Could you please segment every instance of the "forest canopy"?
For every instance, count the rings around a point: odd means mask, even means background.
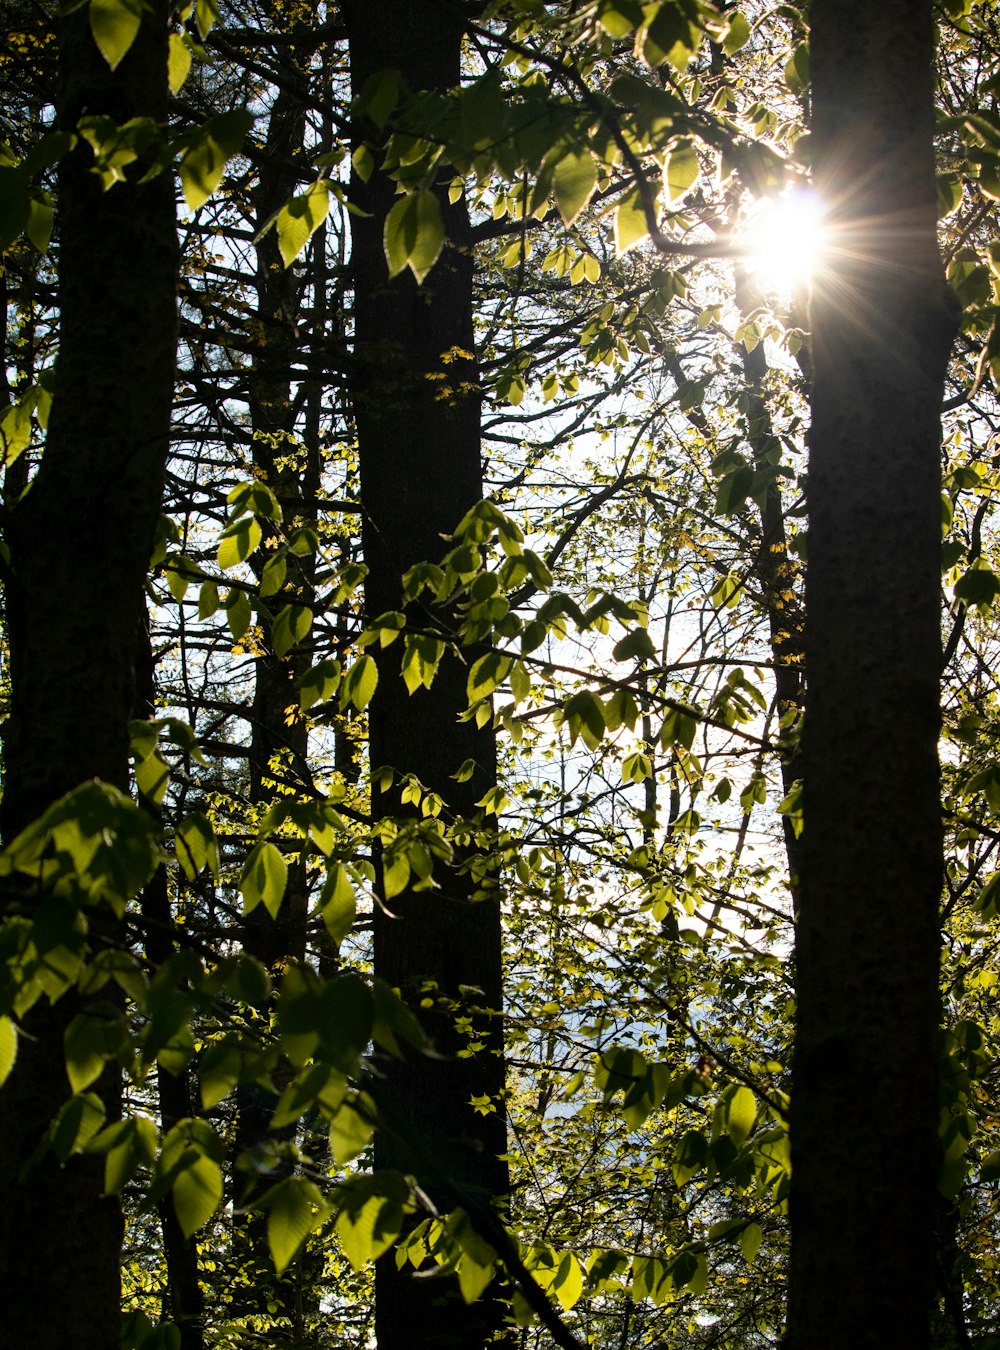
[[[10,1343],[46,1350],[248,1350],[252,1347],[657,1347],[944,1350],[1000,1346],[1000,1119],[997,1114],[1000,756],[997,661],[1000,320],[1000,20],[994,0],[715,0],[83,0],[64,6],[8,0],[0,61],[2,781],[0,808],[0,1262]]]

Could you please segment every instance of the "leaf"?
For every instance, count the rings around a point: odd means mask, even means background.
[[[746,17],[738,11],[729,16],[729,30],[723,42],[723,52],[728,56],[734,55],[738,51],[751,39],[751,29]]]
[[[171,32],[169,36],[168,69],[168,80],[171,93],[176,95],[186,81],[192,62],[191,42],[186,33]]]
[[[105,1119],[105,1106],[95,1093],[83,1093],[73,1097],[62,1106],[53,1123],[50,1139],[52,1149],[59,1161],[65,1163],[73,1154],[82,1150],[101,1128]]]
[[[409,1201],[409,1184],[397,1173],[383,1172],[374,1176],[352,1178],[341,1190],[343,1204],[336,1220],[336,1231],[354,1271],[361,1271],[368,1262],[378,1259],[398,1237],[403,1225],[404,1211]]]
[[[641,661],[650,660],[655,660],[657,653],[646,629],[639,627],[624,636],[615,646],[612,653],[614,660],[623,661],[634,659]]]
[[[251,619],[251,610],[249,598],[244,591],[233,589],[228,595],[225,606],[227,614],[227,622],[234,640],[238,642],[244,635],[249,627]]]
[[[269,1191],[267,1198],[267,1228],[268,1244],[277,1274],[282,1274],[296,1256],[308,1236],[326,1216],[329,1210],[317,1186],[300,1175],[287,1178]]]
[[[317,703],[325,702],[336,692],[340,682],[340,663],[332,658],[326,658],[302,675],[299,681],[300,689],[300,705],[303,711],[307,711]]]
[[[175,1211],[184,1236],[190,1238],[205,1225],[217,1208],[223,1198],[223,1182],[221,1170],[215,1162],[195,1148],[191,1148],[184,1154],[181,1167],[173,1183],[172,1194]]]
[[[404,196],[396,202],[387,215],[384,230],[384,245],[390,278],[397,275],[408,265],[418,283],[422,282],[439,257],[444,241],[444,230],[439,203],[434,193],[427,189]]]
[[[334,1116],[330,1125],[329,1138],[331,1153],[336,1162],[343,1165],[353,1160],[369,1145],[373,1131],[373,1125],[368,1117],[374,1115],[374,1105],[366,1093],[357,1093],[347,1099]]]
[[[111,69],[115,70],[132,45],[139,31],[144,6],[141,0],[90,0],[89,13],[89,23],[95,42]]]
[[[591,151],[585,148],[570,152],[556,164],[553,176],[553,185],[555,200],[564,224],[570,227],[590,200],[596,185],[596,162]]]
[[[637,187],[622,198],[615,211],[613,227],[616,252],[621,256],[650,233],[641,193]]]
[[[954,586],[954,598],[962,600],[969,604],[988,605],[1000,594],[1000,579],[982,559],[977,559]]]
[[[238,1083],[242,1065],[242,1057],[238,1047],[230,1042],[222,1041],[210,1044],[202,1053],[198,1066],[199,1083],[203,1108],[207,1111],[223,1100]]]
[[[211,823],[204,814],[195,811],[183,819],[177,826],[175,837],[175,852],[181,867],[190,880],[194,880],[204,867],[208,866],[217,880],[220,870],[218,845]]]
[[[70,1021],[64,1034],[64,1048],[67,1076],[74,1093],[80,1093],[99,1078],[106,1062],[121,1046],[127,1036],[118,1011],[112,1004],[94,1003]]]
[[[763,1236],[761,1227],[755,1223],[751,1223],[744,1230],[740,1237],[739,1241],[742,1255],[748,1264],[753,1262],[760,1248]]]
[[[261,542],[262,534],[261,526],[254,516],[242,516],[227,525],[222,534],[217,552],[217,560],[220,568],[228,569],[244,561],[254,552]]]
[[[668,154],[664,174],[664,183],[671,202],[678,200],[696,183],[700,175],[700,163],[692,141],[686,138],[677,142]]]
[[[244,866],[240,881],[240,890],[244,900],[244,913],[250,914],[262,900],[272,918],[277,917],[287,884],[287,866],[283,856],[277,846],[269,841],[264,841],[257,844],[251,852]]]
[[[306,606],[292,604],[284,607],[272,620],[272,643],[276,655],[280,658],[284,656],[308,635],[313,617],[312,610]]]
[[[579,1299],[583,1290],[583,1271],[577,1258],[573,1252],[567,1252],[562,1257],[551,1287],[564,1311],[569,1311]]]
[[[0,1087],[4,1083],[10,1074],[16,1061],[18,1045],[17,1032],[15,1027],[8,1017],[0,1015]]]
[[[339,699],[341,708],[345,708],[349,702],[361,713],[367,707],[376,689],[378,680],[378,670],[373,657],[364,653],[347,672],[342,683]]]
[[[287,268],[301,252],[313,234],[325,220],[328,213],[330,193],[326,180],[320,180],[309,187],[306,192],[292,198],[279,212],[276,225],[280,252],[284,264]]]
[[[737,1147],[742,1147],[752,1130],[756,1114],[756,1102],[753,1092],[745,1086],[741,1085],[726,1091],[721,1102],[723,1120],[728,1134]]]
[[[355,892],[344,864],[337,863],[329,873],[322,892],[320,906],[322,918],[333,941],[339,945],[350,931],[356,918],[357,908]]]
[[[25,234],[34,247],[41,253],[45,252],[50,242],[54,221],[54,210],[47,195],[31,195],[29,202],[29,213],[25,228]]]
[[[235,110],[212,118],[186,138],[187,146],[178,164],[178,171],[189,210],[197,210],[212,194],[221,182],[227,162],[239,149],[254,120],[253,115],[248,110]]]

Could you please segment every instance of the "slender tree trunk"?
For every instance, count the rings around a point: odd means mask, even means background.
[[[5,738],[3,832],[8,839],[66,792],[94,776],[125,789],[128,784],[128,723],[134,703],[134,668],[146,573],[160,502],[169,434],[175,347],[176,242],[173,190],[168,173],[140,185],[144,167],[105,194],[91,169],[92,153],[82,142],[62,163],[59,184],[59,260],[60,342],[55,395],[42,463],[28,493],[11,511],[6,538],[11,557],[6,590],[13,698]],[[4,1286],[3,1331],[10,1344],[45,1350],[109,1350],[119,1341],[121,1216],[116,1200],[103,1197],[103,1159],[74,1158],[61,1168],[51,1155],[27,1165],[55,1111],[70,1094],[63,1062],[63,1030],[79,1004],[71,992],[53,1006],[43,999],[24,1020],[18,1063],[0,1098],[0,1260]],[[167,101],[167,10],[164,0],[152,0],[132,49],[112,73],[91,40],[87,7],[59,20],[60,84],[57,103],[60,126],[73,129],[82,113],[107,115],[120,124],[137,115],[164,120]],[[119,1081],[109,1069],[98,1085],[110,1116],[119,1109]]]
[[[420,560],[438,561],[447,547],[443,539],[482,493],[479,396],[472,319],[472,266],[464,201],[449,206],[446,184],[439,190],[449,243],[422,288],[406,273],[389,282],[383,251],[383,223],[394,198],[394,185],[379,173],[355,188],[367,215],[352,216],[356,359],[355,409],[360,458],[367,611],[372,616],[401,607],[401,573]],[[376,1165],[414,1172],[439,1208],[452,1209],[454,1199],[428,1175],[410,1143],[433,1154],[452,1180],[482,1200],[505,1195],[507,1180],[502,1041],[500,912],[496,900],[471,901],[475,884],[465,870],[435,866],[439,889],[399,895],[375,915],[375,971],[415,1007],[442,1058],[385,1063],[381,1093],[399,1130],[377,1135]],[[371,764],[412,774],[443,798],[451,815],[472,816],[478,799],[496,781],[493,729],[457,720],[466,707],[466,665],[446,653],[431,689],[408,695],[400,676],[398,642],[379,655],[379,685],[369,709]],[[395,67],[412,90],[446,89],[459,83],[463,31],[462,6],[419,0],[353,0],[345,5],[354,93],[378,70]],[[454,1282],[411,1278],[397,1270],[391,1253],[377,1264],[376,1319],[380,1350],[454,1346],[474,1350],[500,1334],[504,1305],[488,1298],[466,1307]],[[374,793],[373,815],[402,814],[397,788]],[[413,624],[448,629],[450,614],[411,607]],[[457,1023],[465,1016],[475,1024],[475,1052]],[[467,759],[476,765],[470,779],[460,784],[452,776]],[[483,1115],[471,1105],[473,1097],[493,1108]]]
[[[938,1101],[938,905],[943,866],[937,757],[940,618],[939,415],[947,357],[956,322],[935,246],[933,31],[930,0],[814,0],[812,7],[813,149],[817,188],[829,206],[833,240],[814,284],[812,319],[815,370],[810,460],[806,643],[808,692],[803,751],[805,821],[797,945],[798,1019],[793,1079],[789,1350],[847,1350],[894,1345],[926,1350],[930,1342]]]

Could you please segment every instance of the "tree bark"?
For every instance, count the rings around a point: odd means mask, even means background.
[[[59,178],[59,262],[60,342],[55,394],[42,463],[27,493],[11,510],[6,535],[11,560],[6,585],[12,692],[10,717],[5,730],[3,832],[8,840],[62,795],[95,776],[124,790],[128,785],[128,723],[134,703],[135,657],[143,610],[143,588],[158,515],[169,436],[175,349],[177,248],[173,191],[169,173],[140,185],[144,164],[105,194],[91,169],[92,152],[82,143],[62,162]],[[121,1214],[116,1199],[103,1197],[103,1159],[77,1157],[60,1168],[51,1153],[28,1165],[53,1115],[70,1093],[64,1066],[63,1031],[79,1005],[71,992],[54,1005],[42,999],[24,1019],[18,1063],[0,1098],[0,1266],[4,1273],[4,1330],[11,1343],[46,1350],[106,1350],[119,1343]],[[164,121],[167,105],[167,4],[154,0],[130,51],[112,73],[91,38],[86,7],[59,21],[60,76],[57,103],[59,125],[72,130],[83,113],[108,115],[119,124],[139,115]],[[117,1073],[109,1068],[97,1085],[112,1119],[121,1104]],[[104,938],[116,937],[111,920]]]
[[[792,1103],[791,1258],[787,1350],[850,1350],[894,1344],[918,1350],[930,1343],[937,1138],[939,895],[943,870],[938,768],[940,641],[940,405],[955,316],[935,245],[933,30],[930,0],[815,0],[812,6],[813,150],[817,189],[829,208],[830,239],[812,298],[814,381],[810,454],[806,641],[807,707],[802,748],[805,810],[797,946],[798,1016]]]
[[[446,184],[439,193],[448,240],[446,249],[421,288],[407,272],[389,282],[383,250],[383,224],[394,199],[394,184],[377,172],[367,185],[354,184],[366,216],[352,216],[352,260],[355,285],[355,410],[360,462],[367,611],[370,616],[401,608],[401,574],[418,561],[439,561],[447,546],[443,539],[482,495],[479,375],[474,358],[472,263],[465,201],[449,205]],[[454,1199],[426,1174],[406,1141],[432,1153],[453,1181],[482,1200],[504,1196],[508,1187],[501,1018],[502,994],[500,911],[497,900],[472,901],[474,884],[458,858],[455,868],[434,867],[440,889],[399,895],[375,914],[375,970],[417,1010],[442,1058],[385,1062],[381,1089],[399,1133],[384,1131],[376,1137],[376,1164],[415,1173],[437,1206],[451,1210]],[[452,816],[473,816],[476,803],[496,780],[493,728],[457,720],[466,707],[467,666],[446,652],[431,689],[408,695],[399,673],[399,641],[379,654],[379,684],[369,709],[371,765],[412,774],[443,798]],[[421,0],[354,0],[344,5],[355,94],[377,70],[395,67],[412,90],[444,90],[459,84],[463,25],[461,6]],[[397,1270],[391,1252],[376,1267],[376,1319],[379,1350],[494,1344],[501,1334],[504,1305],[490,1297],[466,1307],[453,1280],[415,1280]],[[412,606],[409,617],[416,626],[446,631],[456,620],[449,613]],[[403,815],[397,788],[373,793],[373,815]],[[472,1018],[481,1048],[469,1055],[469,1037],[455,1025],[461,1017]],[[471,779],[458,784],[452,776],[466,759],[476,764]],[[470,1102],[488,1097],[491,1111],[481,1115]]]

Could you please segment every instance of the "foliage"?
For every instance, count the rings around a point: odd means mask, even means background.
[[[743,240],[755,210],[808,178],[808,24],[801,7],[603,0],[571,6],[500,0],[469,26],[463,84],[446,97],[408,88],[389,70],[350,100],[337,8],[274,0],[230,8],[202,0],[182,8],[170,36],[171,124],[85,119],[73,132],[49,130],[39,100],[4,96],[0,196],[6,336],[1,422],[9,504],[36,474],[54,382],[59,161],[83,141],[107,192],[142,162],[181,180],[181,344],[164,512],[147,582],[156,688],[130,726],[135,799],[107,784],[81,784],[3,849],[0,1082],[14,1069],[21,1017],[40,1000],[79,999],[65,1037],[66,1100],[39,1149],[103,1158],[105,1189],[124,1203],[126,1344],[172,1347],[165,1209],[194,1252],[209,1344],[370,1344],[372,1261],[441,1271],[473,1302],[505,1275],[526,1347],[572,1332],[579,1344],[762,1346],[779,1343],[787,1262],[788,1066],[795,1007],[790,970],[795,873],[808,345],[800,302],[749,275]],[[1000,316],[998,56],[995,5],[952,0],[940,13],[941,243],[964,320],[949,377],[943,441],[944,809],[948,827],[942,1116],[940,1344],[984,1343],[997,1319],[996,960],[1000,786],[994,621],[1000,571],[993,521]],[[441,203],[465,195],[470,205],[489,498],[458,520],[442,554],[401,577],[398,610],[366,613],[353,411],[349,227],[355,182],[385,173],[398,193],[384,225],[387,271],[430,287],[450,254]],[[407,891],[433,892],[449,866],[466,868],[484,900],[502,885],[506,951],[507,1099],[472,1104],[508,1116],[513,1195],[502,1216],[457,1189],[450,1213],[432,1213],[411,1177],[367,1169],[384,1057],[434,1057],[435,1049],[398,993],[371,975],[372,908]],[[469,818],[412,775],[399,784],[405,816],[373,815],[372,790],[395,772],[367,759],[366,719],[378,678],[373,654],[396,643],[415,709],[452,652],[466,665],[468,717],[498,730],[502,774]],[[88,0],[93,37],[112,70],[124,60],[146,10],[132,0]],[[23,6],[22,29],[0,66],[31,88],[48,60],[49,30]],[[250,921],[292,924],[301,907],[302,950],[254,950]],[[248,1210],[260,1215],[274,1274],[255,1300]],[[126,1111],[111,1119],[96,1088],[108,1065],[124,1076]],[[443,351],[439,397],[457,400],[461,350]],[[164,1075],[183,1085],[189,1108],[177,1117],[163,1104]],[[157,876],[167,878],[166,920],[150,907]],[[247,1143],[251,1103],[262,1103],[266,1128]],[[279,671],[279,698],[261,695],[264,666]],[[122,942],[104,943],[106,916],[124,921]]]

